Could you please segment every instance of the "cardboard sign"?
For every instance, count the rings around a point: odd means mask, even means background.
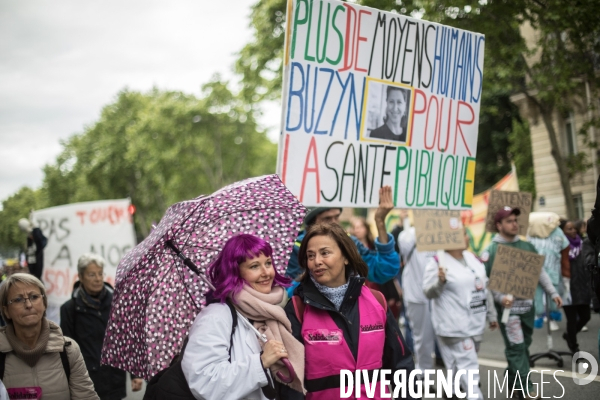
[[[378,189],[386,184],[392,186],[394,203],[397,208],[463,210],[472,207],[479,117],[483,75],[484,35],[337,0],[288,0],[281,125],[277,170],[283,182],[305,206],[378,207]]]
[[[511,247],[502,245],[498,245],[488,285],[488,289],[507,294],[512,294],[514,297],[524,299],[533,299],[543,265],[545,256]]]
[[[492,190],[490,193],[488,201],[488,210],[486,218],[486,231],[491,232],[497,232],[497,231],[494,221],[494,217],[497,211],[506,206],[513,208],[519,208],[521,212],[518,218],[519,230],[519,235],[526,236],[529,223],[529,216],[532,206],[532,194],[525,192],[515,192]]]
[[[34,219],[49,241],[44,250],[44,260],[43,279],[47,292],[49,305],[60,306],[71,297],[74,282],[78,280],[77,264],[79,257],[85,253],[95,253],[101,255],[105,260],[104,272],[106,276],[105,281],[114,286],[114,281],[117,267],[122,257],[135,246],[136,240],[132,218],[128,211],[130,203],[129,199],[77,203],[34,211]]]
[[[413,222],[416,234],[416,247],[418,251],[452,250],[457,249],[465,249],[466,245],[463,226],[461,219],[460,211],[432,210],[413,210]]]

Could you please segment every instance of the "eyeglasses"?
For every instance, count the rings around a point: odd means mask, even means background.
[[[8,305],[14,304],[21,305],[21,303],[24,307],[26,303],[26,300],[29,300],[32,305],[38,304],[44,296],[45,295],[39,294],[32,294],[28,297],[18,297],[9,301],[8,300]]]
[[[104,273],[98,274],[94,273],[86,273],[85,276],[90,279],[98,278],[102,279],[107,275]]]

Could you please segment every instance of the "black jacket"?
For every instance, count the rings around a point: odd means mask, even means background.
[[[61,306],[61,328],[64,335],[74,339],[79,345],[89,374],[94,384],[95,390],[102,400],[119,400],[126,397],[126,372],[110,366],[100,364],[101,354],[106,329],[110,313],[113,294],[113,289],[110,284],[104,283],[108,292],[102,302],[99,310],[87,306],[82,299],[82,291],[79,281],[74,284],[72,298]]]
[[[307,307],[314,307],[328,311],[336,325],[343,332],[345,340],[355,358],[357,357],[360,319],[357,300],[365,281],[363,277],[351,277],[345,296],[339,312],[335,307],[325,296],[321,294],[311,280],[302,283],[296,289],[293,295],[298,295]],[[385,331],[386,335],[383,353],[382,368],[386,369],[407,371],[407,378],[414,367],[413,357],[401,333],[397,322],[388,308]],[[292,300],[285,307],[286,314],[292,325],[292,333],[297,340],[304,343],[301,333],[302,326],[296,316]]]

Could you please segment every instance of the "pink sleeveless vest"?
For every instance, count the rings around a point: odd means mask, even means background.
[[[342,369],[353,371],[357,369],[373,370],[381,368],[385,338],[386,313],[382,306],[367,287],[363,286],[358,301],[360,319],[358,351],[356,361],[346,342],[342,330],[338,328],[328,312],[310,306],[306,306],[303,317],[302,332],[305,348],[305,382],[331,376],[339,376]],[[340,391],[339,387],[307,393],[306,400],[328,400],[340,398]],[[380,399],[380,386],[377,382],[374,399]],[[362,398],[367,398],[365,388],[363,383],[362,388]],[[353,389],[351,399],[355,399]]]

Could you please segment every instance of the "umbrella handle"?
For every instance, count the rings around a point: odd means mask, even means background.
[[[295,379],[296,375],[292,365],[289,360],[288,358],[281,358],[280,361],[284,364],[288,371],[289,375],[289,377],[287,377],[280,371],[277,372],[276,375],[282,383],[291,383]]]

